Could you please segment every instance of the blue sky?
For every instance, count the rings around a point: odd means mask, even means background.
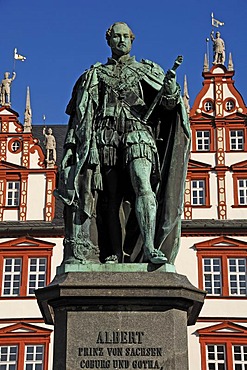
[[[111,54],[105,40],[105,30],[116,21],[123,21],[129,24],[136,36],[131,53],[139,60],[143,58],[152,60],[158,63],[166,70],[171,67],[177,55],[183,55],[184,61],[178,72],[178,81],[183,84],[184,75],[187,74],[191,106],[202,85],[202,73],[204,54],[206,50],[206,39],[211,33],[211,11],[217,19],[226,23],[219,30],[226,44],[227,63],[229,52],[232,52],[235,71],[235,85],[247,103],[247,32],[246,28],[247,12],[247,0],[178,0],[174,1],[162,0],[127,0],[123,1],[97,0],[0,0],[1,10],[0,73],[1,80],[5,71],[13,72],[13,51],[16,46],[19,53],[27,57],[25,62],[16,61],[15,69],[17,76],[12,85],[12,108],[19,113],[22,124],[26,95],[26,87],[30,86],[33,117],[33,124],[42,124],[42,114],[46,114],[46,124],[67,123],[67,117],[64,111],[70,97],[73,85],[82,72],[98,61],[104,63]],[[210,42],[210,52],[212,60],[212,46]]]

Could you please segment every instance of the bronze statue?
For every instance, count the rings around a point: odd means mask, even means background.
[[[80,77],[76,83],[66,111],[70,116],[64,147],[64,154],[60,168],[58,188],[55,193],[64,203],[65,236],[64,243],[64,262],[71,263],[90,261],[94,250],[90,237],[90,220],[95,210],[101,262],[111,263],[122,262],[150,262],[156,264],[173,263],[178,251],[180,236],[180,220],[182,211],[184,183],[186,172],[190,139],[190,132],[188,119],[176,80],[175,70],[182,60],[178,58],[172,69],[165,74],[159,65],[148,60],[137,61],[129,55],[135,36],[126,23],[116,22],[106,31],[106,38],[113,54],[106,64],[96,63]],[[120,218],[120,209],[124,216]]]

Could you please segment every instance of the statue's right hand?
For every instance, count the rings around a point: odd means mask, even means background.
[[[61,162],[61,169],[64,170],[67,166],[68,161],[70,158],[71,160],[73,156],[73,152],[71,148],[68,148],[65,153]]]

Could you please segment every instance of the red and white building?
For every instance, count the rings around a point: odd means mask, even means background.
[[[213,66],[210,71],[206,60],[203,73],[203,86],[196,98],[190,113],[192,136],[192,145],[185,192],[181,247],[176,263],[177,272],[188,276],[191,283],[208,292],[206,299],[197,324],[188,328],[190,370],[242,370],[247,369],[247,226],[247,110],[242,97],[235,87],[233,78],[234,74],[231,56],[228,67],[221,65]],[[31,128],[21,124],[18,119],[18,114],[8,106],[2,106],[0,110],[0,309],[0,369],[13,370],[52,370],[52,327],[44,324],[33,291],[48,284],[55,275],[57,265],[61,264],[63,247],[63,233],[62,204],[56,203],[52,193],[55,186],[57,166],[46,166],[43,144],[42,125],[35,125]],[[63,140],[66,130],[66,125],[52,125],[53,133],[57,141],[57,150],[58,164],[61,157]]]
[[[55,212],[55,200],[53,196],[53,190],[55,186],[57,167],[47,168],[44,153],[38,139],[35,135],[35,128],[32,130],[19,122],[17,113],[8,106],[1,106],[0,111],[0,308],[0,369],[10,370],[14,369],[19,370],[26,369],[47,370],[52,368],[52,328],[45,325],[36,302],[34,290],[48,284],[54,276],[56,267],[61,262],[62,254],[62,220]],[[42,129],[39,125],[37,132],[42,136]]]
[[[198,321],[194,327],[189,327],[189,348],[190,370],[242,370],[247,369],[247,222],[247,126],[247,109],[241,95],[235,87],[233,78],[234,73],[231,55],[228,66],[216,65],[209,70],[206,62],[204,66],[203,77],[203,86],[196,98],[190,114],[192,137],[191,157],[189,163],[184,199],[184,216],[181,247],[176,264],[177,272],[187,275],[192,284],[207,291],[207,296]]]

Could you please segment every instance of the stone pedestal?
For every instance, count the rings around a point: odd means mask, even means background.
[[[184,370],[188,369],[187,338],[187,326],[195,323],[203,304],[205,293],[192,286],[186,277],[172,272],[166,272],[162,269],[150,270],[146,264],[139,264],[139,271],[133,272],[124,264],[117,267],[108,265],[101,266],[101,271],[94,271],[76,272],[68,272],[57,276],[53,282],[47,287],[36,291],[39,305],[46,323],[55,325],[54,350],[54,370],[105,369],[143,369]]]

